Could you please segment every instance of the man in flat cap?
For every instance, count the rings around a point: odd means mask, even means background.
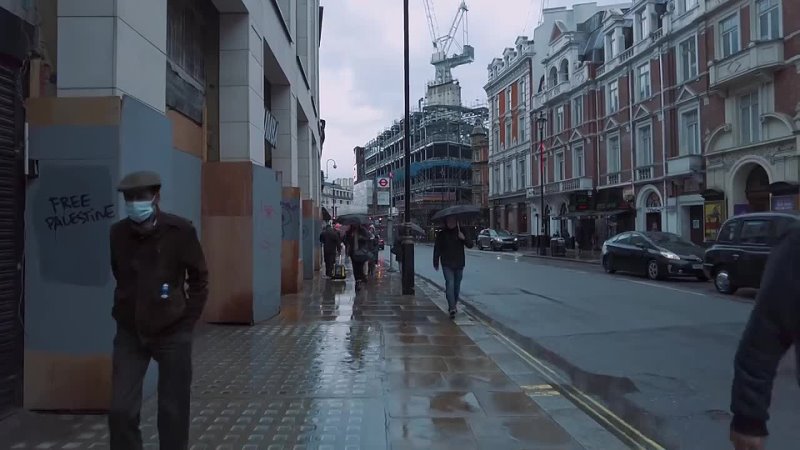
[[[127,218],[112,225],[110,236],[112,269],[116,282],[112,315],[118,324],[113,344],[112,401],[109,417],[111,450],[141,450],[143,445],[139,426],[144,376],[152,358],[158,363],[158,428],[161,449],[188,450],[190,393],[192,376],[192,337],[194,326],[200,316],[208,295],[206,262],[196,231],[190,221],[159,210],[161,180],[157,173],[145,171],[129,174],[122,179],[117,189],[124,195]]]

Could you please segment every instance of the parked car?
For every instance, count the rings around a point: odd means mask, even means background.
[[[514,251],[519,251],[519,243],[517,238],[507,231],[503,230],[485,229],[478,234],[477,244],[478,250],[490,249],[494,251],[501,251],[507,249],[511,249]]]
[[[800,216],[789,213],[753,213],[734,217],[726,221],[720,229],[716,240],[705,253],[704,266],[706,273],[714,282],[716,289],[722,294],[733,294],[740,288],[759,288],[768,257],[773,247],[790,227],[800,220]]]
[[[703,270],[703,248],[673,233],[661,232],[623,232],[606,241],[602,247],[602,263],[606,272],[613,273],[618,271],[634,273],[647,276],[650,280],[655,280],[673,277],[695,277],[701,280],[708,280]]]

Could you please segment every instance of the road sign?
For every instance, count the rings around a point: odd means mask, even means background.
[[[383,178],[378,178],[378,180],[377,182],[379,187],[382,188],[388,188],[390,185],[390,180],[389,178],[381,177]]]

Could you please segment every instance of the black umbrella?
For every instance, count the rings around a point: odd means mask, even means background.
[[[408,226],[411,232],[420,235],[425,235],[426,233],[424,229],[417,224],[412,222],[408,224]],[[398,231],[402,229],[402,227],[407,226],[404,224],[398,224],[396,227]]]
[[[355,226],[365,225],[371,223],[369,217],[365,214],[359,214],[356,213],[352,214],[346,214],[338,216],[334,221],[343,225],[357,225]]]
[[[332,218],[330,214],[325,207],[322,207],[321,209],[322,219],[327,222],[328,220],[329,222]]]
[[[471,205],[456,205],[438,211],[432,218],[433,221],[442,221],[449,217],[454,217],[459,218],[480,215],[481,209],[478,207]]]

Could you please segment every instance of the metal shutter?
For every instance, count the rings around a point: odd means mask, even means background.
[[[23,356],[23,340],[21,311],[21,263],[20,259],[23,236],[22,217],[23,187],[21,159],[20,152],[22,111],[16,93],[16,84],[17,68],[0,64],[0,418],[8,413],[18,404],[21,395]]]

